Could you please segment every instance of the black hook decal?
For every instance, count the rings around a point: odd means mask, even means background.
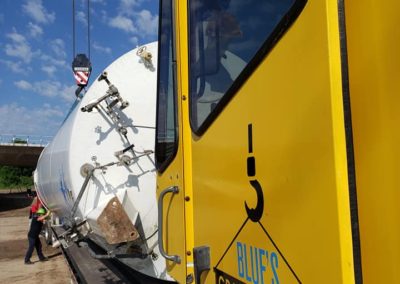
[[[252,209],[250,209],[247,205],[246,200],[245,202],[245,206],[248,217],[254,222],[258,222],[261,218],[263,213],[264,205],[263,192],[261,186],[257,180],[250,180],[250,183],[255,190],[256,190],[257,196],[257,203],[256,208]]]
[[[261,218],[263,213],[264,205],[264,201],[262,188],[260,184],[257,180],[250,180],[251,186],[255,189],[257,196],[257,204],[255,208],[249,208],[245,200],[245,207],[248,217],[254,222],[258,222]],[[255,157],[251,156],[247,158],[247,176],[251,177],[255,176],[256,172],[255,161]],[[252,124],[248,124],[248,151],[251,155],[253,151],[252,138]]]

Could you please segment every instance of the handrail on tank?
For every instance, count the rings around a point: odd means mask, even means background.
[[[125,164],[126,166],[126,162],[121,160],[118,155],[120,151],[116,153],[116,156],[120,159],[117,161],[108,163],[108,164],[103,165],[99,165],[95,167],[89,168],[86,169],[86,176],[79,193],[76,200],[75,200],[72,208],[71,211],[70,217],[72,222],[74,223],[74,216],[75,214],[81,199],[87,187],[88,183],[90,179],[93,175],[94,171],[98,169],[102,169],[103,170],[110,166],[117,165]],[[129,163],[133,160],[135,160],[143,156],[145,156],[153,153],[153,151],[146,151],[141,155],[139,155],[134,157],[130,159]],[[131,146],[127,148],[133,148],[133,144]]]
[[[53,138],[52,136],[36,135],[31,135],[9,134],[0,134],[0,145],[11,145],[32,146],[41,146],[43,147],[49,144]]]
[[[76,200],[75,201],[72,208],[70,216],[71,218],[71,220],[74,224],[74,216],[75,214],[80,201],[87,187],[88,183],[90,179],[93,175],[94,171],[98,169],[104,169],[109,166],[110,166],[120,163],[118,162],[111,162],[109,163],[104,165],[100,165],[92,168],[88,168],[86,171],[87,174],[81,188]]]
[[[87,174],[83,184],[81,188],[77,198],[74,203],[71,212],[71,220],[73,223],[74,217],[75,214],[79,203],[88,184],[88,183],[94,172],[94,168],[92,169],[90,169]]]

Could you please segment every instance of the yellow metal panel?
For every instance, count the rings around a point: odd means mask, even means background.
[[[179,193],[175,195],[171,194],[167,194],[164,199],[163,206],[163,239],[158,242],[163,241],[165,251],[170,255],[178,255],[181,259],[182,263],[178,264],[168,261],[167,264],[167,272],[173,277],[177,279],[185,279],[186,271],[185,229],[184,224],[184,197],[182,175],[181,165],[182,161],[182,155],[180,155],[180,150],[175,159],[170,165],[167,171],[157,177],[157,196],[164,190],[172,186],[177,186],[179,189]]]
[[[187,170],[183,167],[190,167],[190,156],[186,157],[186,164],[183,163],[184,155],[184,148],[190,149],[190,143],[184,147],[185,142],[183,138],[189,136],[184,134],[185,130],[184,120],[187,110],[182,107],[182,88],[187,85],[182,79],[181,68],[182,64],[177,65],[177,87],[176,85],[177,97],[178,135],[178,149],[175,157],[162,174],[158,174],[157,179],[157,196],[159,196],[162,190],[172,186],[177,186],[179,189],[179,193],[175,195],[167,195],[164,200],[163,207],[163,222],[164,236],[163,241],[166,252],[171,255],[178,255],[181,259],[181,263],[179,264],[167,260],[167,273],[180,283],[186,283],[186,278],[187,274],[193,273],[193,263],[192,256],[186,254],[187,246],[192,247],[192,243],[190,243],[192,232],[190,218],[190,203],[185,201],[185,197],[190,188],[184,178],[184,171],[186,170],[186,175],[190,178],[190,170]],[[174,15],[174,29],[176,41],[175,45],[176,49],[175,51],[179,62],[185,62],[182,57],[183,51],[186,47],[179,44],[184,41],[186,27],[179,21],[186,21],[186,14],[179,5],[183,5],[176,0]],[[188,236],[189,244],[185,241]]]
[[[346,141],[345,125],[351,122],[344,122],[345,116],[344,112],[349,110],[343,110],[344,97],[343,82],[345,74],[341,73],[347,66],[343,66],[346,62],[342,57],[346,55],[344,50],[340,51],[339,46],[345,46],[345,42],[340,42],[340,36],[339,21],[344,20],[340,14],[340,8],[337,4],[341,1],[327,1],[327,17],[330,70],[331,106],[332,110],[333,136],[335,146],[335,167],[337,187],[338,209],[338,222],[339,226],[338,231],[339,232],[342,268],[343,279],[354,279],[355,270],[353,261],[354,255],[351,251],[353,247],[353,238],[348,235],[348,229],[351,228],[351,213],[349,201],[349,191],[355,188],[349,189],[349,179],[347,165],[348,165],[346,148],[351,148],[351,141]],[[343,148],[343,142],[350,144]],[[345,84],[344,88],[348,87]],[[355,229],[358,229],[357,224]]]
[[[184,159],[183,167],[184,179],[184,190],[185,202],[184,206],[185,210],[185,224],[186,261],[186,274],[180,276],[178,281],[182,283],[186,282],[186,278],[194,275],[193,266],[193,219],[192,186],[192,176],[191,147],[190,134],[191,132],[188,117],[189,119],[188,90],[188,81],[182,78],[188,78],[187,65],[188,67],[188,49],[187,45],[188,41],[187,36],[188,32],[187,3],[186,1],[177,1],[178,16],[179,15],[177,23],[180,26],[177,32],[178,70],[178,97],[180,102],[179,107],[179,112],[181,115],[180,126],[182,130],[181,134],[179,138],[179,142],[182,146],[182,151]]]
[[[301,15],[287,33],[247,81],[219,117],[200,139],[192,138],[194,246],[207,245],[211,247],[211,260],[212,266],[244,282],[254,282],[261,279],[266,283],[354,283],[348,187],[347,180],[346,149],[342,103],[337,11],[336,1],[309,1]],[[264,193],[264,213],[259,223],[247,219],[244,202],[254,208],[258,200],[250,180],[257,180]],[[254,178],[247,177],[246,161],[248,154],[248,123],[253,125],[253,154],[256,160],[256,174]],[[215,283],[212,270],[206,279],[207,283]]]
[[[400,1],[390,0],[382,2],[369,0],[346,1],[346,20],[348,40],[349,73],[350,81],[350,94],[352,111],[357,189],[360,225],[362,263],[364,283],[400,283],[400,216],[398,202],[400,198],[400,163],[400,134],[399,130],[400,120],[399,108],[400,104],[400,31],[398,24],[400,5]]]

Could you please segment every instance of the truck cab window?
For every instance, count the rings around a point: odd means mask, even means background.
[[[289,11],[293,8],[295,3],[305,1],[287,0],[250,0],[246,1],[236,0],[195,0],[189,2],[189,56],[190,98],[191,124],[193,131],[197,134],[201,134],[221,110],[228,100],[224,97],[234,95],[230,90],[233,84],[241,84],[236,80],[243,81],[243,76],[238,76],[248,67],[264,44],[272,38],[277,39],[286,27],[284,21],[288,16]]]
[[[156,166],[159,171],[162,172],[175,155],[177,147],[177,129],[176,106],[175,75],[175,60],[173,40],[173,11],[172,0],[164,0],[160,2],[159,47],[157,99],[156,139],[155,150]]]

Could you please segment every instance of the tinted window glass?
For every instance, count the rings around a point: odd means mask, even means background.
[[[160,8],[160,12],[159,46],[158,77],[157,112],[156,135],[156,165],[158,170],[162,171],[173,157],[176,151],[177,141],[176,109],[175,104],[176,100],[175,96],[174,71],[175,62],[173,54],[172,19],[172,0],[168,0],[166,1],[161,1]]]
[[[190,16],[189,38],[190,66],[190,89],[191,121],[192,127],[195,133],[204,122],[214,111],[235,80],[246,67],[263,45],[275,31],[282,20],[297,0],[196,0],[189,3]],[[275,36],[280,34],[275,32]]]

